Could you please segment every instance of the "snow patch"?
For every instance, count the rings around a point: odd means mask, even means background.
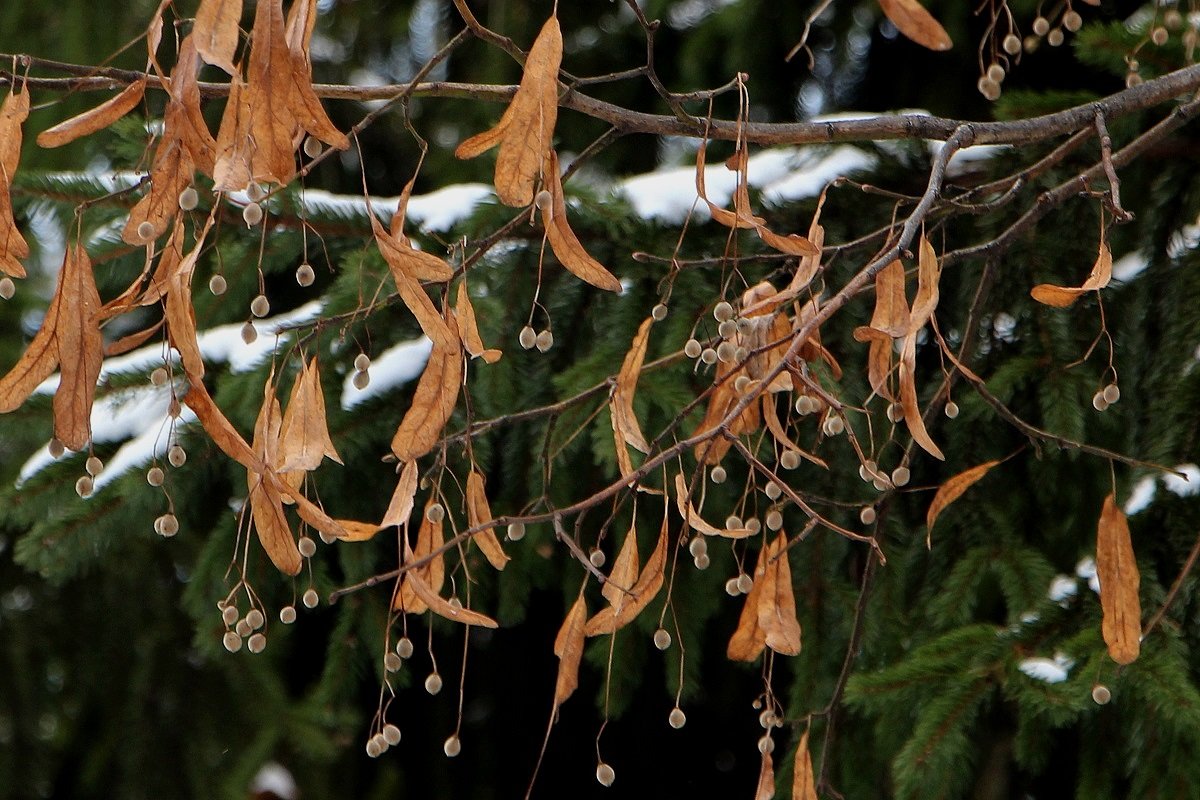
[[[1052,684],[1066,681],[1069,676],[1069,671],[1075,664],[1074,660],[1061,652],[1056,652],[1053,658],[1037,657],[1032,657],[1022,660],[1018,666],[1020,671],[1031,678]]]
[[[1163,474],[1162,480],[1166,489],[1181,497],[1187,497],[1195,495],[1200,491],[1200,467],[1193,463],[1176,465],[1175,469],[1179,472],[1185,473],[1186,479],[1172,473]]]
[[[1149,265],[1149,259],[1137,250],[1123,256],[1114,262],[1112,269],[1112,278],[1120,282],[1129,282],[1142,273]]]
[[[1134,515],[1142,511],[1150,505],[1156,495],[1157,487],[1156,477],[1152,475],[1143,478],[1135,485],[1123,508],[1125,515]]]
[[[1069,599],[1077,595],[1078,589],[1077,579],[1071,576],[1060,574],[1055,576],[1051,583],[1046,596],[1052,601],[1064,606],[1065,608]]]

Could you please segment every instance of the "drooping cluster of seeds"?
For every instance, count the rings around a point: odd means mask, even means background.
[[[354,360],[354,372],[351,380],[354,387],[360,390],[364,389],[370,384],[370,377],[369,370],[371,363],[370,357],[364,353],[359,353]]]
[[[1040,11],[1031,24],[1031,33],[1022,38],[1006,5],[993,21],[993,35],[988,37],[981,45],[981,74],[976,85],[981,94],[991,102],[1000,98],[1001,85],[1022,54],[1035,52],[1044,40],[1050,47],[1059,47],[1065,42],[1065,32],[1076,32],[1082,27],[1083,19],[1069,0],[1048,17],[1043,15]],[[1002,17],[1007,23],[1007,33],[1000,37],[998,27]],[[990,48],[991,55],[987,65],[982,62],[982,54]]]
[[[1119,386],[1114,382],[1101,388],[1093,395],[1092,404],[1095,409],[1102,412],[1120,400],[1121,394]]]
[[[535,348],[540,352],[544,353],[551,349],[554,343],[554,337],[552,332],[548,327],[538,332],[530,325],[525,325],[519,333],[518,340],[520,345],[523,349],[528,350]]]
[[[223,600],[217,604],[221,614],[222,621],[227,630],[222,638],[222,644],[230,653],[239,652],[244,642],[249,652],[256,654],[264,651],[268,643],[265,630],[266,618],[261,608],[252,605],[245,615],[241,616],[237,603]],[[296,610],[292,609],[292,614],[286,616],[281,612],[280,619],[287,624],[289,619],[294,622]]]

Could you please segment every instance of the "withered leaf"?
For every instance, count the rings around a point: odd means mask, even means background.
[[[365,541],[374,537],[377,533],[383,529],[379,524],[353,520],[336,520],[336,522],[346,534],[338,537],[340,540],[354,542]]]
[[[714,220],[727,227],[744,229],[755,228],[765,224],[765,220],[750,213],[748,206],[748,195],[745,195],[745,175],[740,179],[735,196],[735,209],[745,209],[745,215],[722,208],[709,200],[707,196],[705,176],[707,140],[705,139],[700,142],[697,153],[696,182],[697,195],[705,202]],[[746,154],[741,149],[735,156],[740,157]]]
[[[423,514],[418,532],[415,550],[410,549],[405,541],[405,562],[410,563],[428,557],[444,544],[443,518],[439,517],[436,521],[430,520],[429,514]],[[430,559],[428,563],[411,569],[405,574],[415,573],[427,584],[434,593],[439,593],[444,582],[445,569],[443,556],[439,555]],[[393,610],[402,610],[408,613],[422,613],[428,607],[411,586],[402,579],[400,592],[393,602]],[[426,511],[435,501],[431,499],[426,506]]]
[[[16,225],[12,207],[10,191],[13,178],[18,167],[22,142],[22,126],[28,115],[30,107],[30,95],[23,87],[20,91],[11,92],[0,106],[0,272],[16,278],[25,278],[26,272],[20,261],[29,255],[28,245]]]
[[[1109,494],[1104,501],[1097,529],[1096,568],[1099,581],[1102,613],[1102,634],[1110,656],[1115,662],[1124,665],[1135,661],[1140,652],[1141,616],[1139,593],[1140,576],[1133,549],[1127,518],[1116,502],[1114,494]]]
[[[1080,287],[1066,287],[1049,284],[1041,284],[1032,288],[1030,294],[1034,300],[1045,305],[1061,308],[1069,307],[1081,296],[1090,291],[1094,291],[1104,288],[1110,283],[1112,274],[1112,256],[1106,242],[1101,240],[1098,257],[1088,277]]]
[[[936,51],[944,51],[952,48],[952,41],[941,24],[916,0],[879,0],[880,6],[888,18],[905,37],[929,49]]]
[[[893,341],[891,335],[867,326],[860,326],[852,332],[856,341],[869,343],[868,364],[868,379],[873,391],[886,400],[895,401],[886,379],[892,371]]]
[[[284,512],[280,493],[256,472],[248,472],[249,493],[248,500],[256,532],[260,542],[271,561],[280,572],[293,576],[298,574],[302,567],[302,559]]]
[[[249,470],[266,470],[265,466],[209,395],[202,381],[190,380],[188,391],[182,399],[183,403],[195,413],[203,428],[216,445],[227,455]]]
[[[55,148],[104,129],[124,116],[141,102],[148,80],[143,77],[127,86],[122,92],[100,105],[56,125],[40,133],[37,138],[37,144],[44,148]]]
[[[557,153],[550,151],[544,177],[546,189],[550,192],[553,200],[549,207],[542,209],[542,220],[551,249],[564,267],[581,279],[597,288],[618,293],[622,291],[620,281],[602,265],[588,254],[569,225],[564,193],[562,188]]]
[[[766,646],[778,653],[791,656],[798,655],[801,648],[801,627],[797,620],[791,572],[787,556],[787,537],[781,532],[773,543],[767,546],[768,554],[763,576],[755,578],[756,583],[760,581],[764,584],[757,599],[758,628],[763,632]]]
[[[165,297],[165,309],[169,338],[173,347],[180,353],[180,357],[185,373],[192,382],[201,382],[205,372],[202,354],[199,347],[194,309],[191,299],[191,271],[185,272],[176,270],[170,276]]]
[[[292,100],[292,106],[298,122],[299,128],[336,149],[343,150],[349,147],[349,139],[337,129],[327,115],[313,87],[310,51],[310,44],[316,21],[317,9],[317,0],[296,0],[289,11],[285,32],[291,63],[291,77],[295,94]],[[298,131],[293,134],[294,140]]]
[[[657,544],[629,593],[620,593],[619,601],[603,609],[586,622],[585,632],[588,637],[613,633],[633,620],[655,597],[663,584],[669,535],[667,523],[664,519]],[[631,529],[630,538],[634,538]]]
[[[417,461],[408,461],[404,466],[388,507],[380,524],[383,527],[407,525],[414,506],[414,500],[418,482]]]
[[[60,364],[60,383],[53,400],[54,434],[68,449],[79,451],[84,448],[91,436],[90,418],[97,383],[103,359],[103,339],[97,322],[101,303],[90,261],[82,245],[77,243],[67,249],[62,271],[60,303],[56,317],[55,336]]]
[[[460,159],[473,157],[498,144],[499,148],[495,170],[495,185],[499,199],[506,205],[517,207],[529,205],[533,200],[536,183],[550,148],[558,110],[558,88],[557,77],[562,58],[563,40],[557,16],[551,16],[544,25],[527,55],[522,80],[510,104],[495,127],[463,142],[455,152]]]
[[[771,752],[763,752],[761,760],[760,773],[758,779],[756,789],[755,800],[773,800],[776,792],[773,759]]]
[[[637,580],[639,571],[639,558],[637,546],[636,526],[632,526],[626,536],[624,542],[601,590],[604,597],[612,606],[618,606],[628,598]]]
[[[432,612],[449,620],[467,625],[471,625],[494,629],[498,627],[497,621],[483,614],[464,607],[457,607],[433,591],[426,581],[414,572],[406,574],[405,583],[411,586],[416,595],[421,598]]]
[[[464,348],[472,358],[482,357],[485,362],[490,364],[498,361],[503,354],[499,349],[487,349],[481,339],[473,306],[471,302],[465,280],[458,285],[455,308],[455,316],[459,326],[460,337]]]
[[[941,269],[935,250],[926,237],[922,235],[919,240],[918,275],[918,292],[912,308],[908,329],[910,335],[921,329],[931,318],[940,298],[939,288]]]
[[[402,300],[414,315],[426,336],[434,343],[435,349],[439,347],[444,351],[453,350],[457,358],[459,349],[459,336],[456,329],[452,330],[449,324],[438,311],[420,283],[401,268],[393,265],[389,262],[390,271]]]
[[[993,459],[966,470],[950,478],[939,487],[927,511],[927,546],[929,542],[929,536],[937,519],[944,509],[960,497],[964,492],[981,479],[995,466],[1001,462]]]
[[[915,379],[915,356],[916,338],[915,334],[909,334],[904,340],[898,372],[900,399],[905,422],[914,441],[927,452],[939,460],[944,460],[944,455],[928,433],[923,421],[918,401]]]
[[[727,645],[727,656],[730,660],[748,662],[754,661],[766,647],[766,633],[759,624],[759,606],[764,587],[763,577],[766,573],[770,547],[765,545],[760,549],[753,575],[753,584],[751,590],[747,593],[737,626]]]
[[[792,800],[818,800],[815,784],[815,777],[809,745],[809,731],[807,730],[802,735],[794,756],[792,794]]]
[[[230,75],[238,74],[233,62],[238,43],[238,34],[243,4],[242,0],[202,0],[196,14],[192,34],[195,38],[197,52],[204,61],[223,70]]]
[[[466,498],[469,524],[472,528],[489,523],[494,519],[486,495],[483,477],[478,471],[472,470],[468,477],[466,485]],[[503,570],[510,558],[504,551],[496,536],[494,528],[488,528],[475,534],[473,539],[493,567],[498,570]]]
[[[318,467],[323,457],[327,457],[339,464],[343,463],[331,440],[327,424],[324,395],[321,386],[319,369],[315,357],[303,366],[296,379],[282,423],[276,469],[282,473],[296,470],[311,471]]]
[[[876,275],[875,284],[876,303],[870,324],[871,328],[894,337],[901,337],[909,330],[910,312],[905,292],[905,268],[898,258],[889,264]]]
[[[587,618],[587,609],[584,597],[581,592],[567,615],[556,637],[554,645],[554,653],[560,660],[556,681],[555,706],[559,706],[574,692],[578,685],[578,674],[585,638],[585,626]]]
[[[432,450],[455,408],[462,379],[462,359],[455,333],[452,347],[448,347],[435,340],[427,363],[414,393],[412,404],[400,423],[391,443],[391,451],[401,461],[414,461]]]
[[[424,280],[440,282],[450,280],[455,272],[444,260],[430,253],[415,249],[408,238],[401,233],[394,235],[388,232],[372,213],[370,219],[379,249],[393,271],[399,270],[414,280]]]
[[[734,539],[746,538],[752,534],[751,530],[746,528],[728,529],[717,528],[706,522],[692,506],[688,497],[688,489],[686,481],[681,473],[675,475],[676,502],[677,508],[686,525],[701,534]]]
[[[20,407],[39,384],[53,373],[58,365],[58,348],[55,334],[64,287],[65,270],[60,272],[55,293],[40,328],[16,364],[0,380],[0,413],[9,413]]]
[[[631,446],[643,453],[649,453],[650,447],[642,432],[633,408],[633,399],[636,391],[636,387],[646,353],[650,328],[654,320],[649,317],[642,322],[624,359],[620,370],[617,376],[610,406],[614,430],[619,432],[622,440],[617,442],[618,447]]]
[[[140,331],[126,335],[105,345],[103,352],[105,357],[118,356],[136,349],[141,346],[153,336],[161,330],[165,320],[161,319],[149,327]]]

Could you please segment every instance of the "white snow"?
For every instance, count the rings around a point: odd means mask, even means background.
[[[858,171],[869,169],[875,164],[875,157],[856,147],[844,145],[823,153],[806,150],[800,152],[793,171],[763,187],[763,196],[766,202],[776,204],[815,197],[834,179]]]
[[[1059,683],[1067,680],[1070,670],[1075,664],[1074,660],[1060,651],[1055,653],[1054,658],[1032,657],[1022,660],[1018,666],[1021,672],[1034,679],[1049,683]]]
[[[417,378],[423,370],[432,349],[432,341],[424,336],[415,339],[399,343],[372,360],[369,370],[370,381],[364,389],[358,389],[352,384],[353,372],[345,377],[341,399],[342,408],[348,410],[372,398],[377,397]]]
[[[1051,583],[1046,596],[1052,601],[1064,606],[1066,606],[1068,600],[1076,595],[1078,591],[1077,579],[1071,576],[1060,574],[1055,576]]]
[[[1139,513],[1150,505],[1156,495],[1157,487],[1156,476],[1152,475],[1143,478],[1136,483],[1123,509],[1126,515],[1133,515]]]
[[[263,765],[253,779],[250,791],[256,795],[269,793],[278,797],[282,800],[296,800],[299,796],[297,784],[291,772],[277,762],[271,761]]]
[[[1089,587],[1094,593],[1099,594],[1100,588],[1100,584],[1097,572],[1094,557],[1088,556],[1080,560],[1076,566],[1076,574],[1079,578],[1087,580]]]
[[[1113,263],[1112,274],[1113,279],[1122,282],[1129,282],[1142,273],[1149,265],[1149,259],[1137,250],[1126,254]]]
[[[411,196],[407,208],[406,217],[421,225],[424,229],[441,232],[448,231],[472,214],[477,207],[494,196],[492,188],[488,185],[477,183],[464,183],[445,187],[424,195]],[[393,202],[392,212],[396,209]]]
[[[1186,479],[1171,473],[1167,473],[1162,476],[1162,480],[1166,489],[1182,497],[1192,496],[1200,492],[1200,467],[1193,463],[1176,465],[1176,470],[1187,475]]]

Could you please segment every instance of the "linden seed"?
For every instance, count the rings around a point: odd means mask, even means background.
[[[998,99],[1001,92],[1000,85],[989,77],[985,75],[980,78],[977,83],[977,88],[982,95],[989,101],[994,101]]]
[[[540,210],[548,210],[552,208],[553,204],[553,195],[548,191],[543,189],[536,194],[534,201],[535,206]]]
[[[182,412],[182,407],[177,398],[172,396],[168,405],[168,413],[170,417],[174,419],[179,417]]]
[[[323,151],[323,146],[320,140],[313,136],[309,136],[305,140],[303,147],[303,152],[311,158],[317,158]]]
[[[254,630],[247,619],[241,619],[236,624],[235,631],[239,636],[244,637],[249,636]]]
[[[515,522],[508,525],[507,532],[507,538],[511,541],[518,541],[525,537],[526,532],[524,523]]]
[[[257,654],[263,652],[267,643],[267,639],[265,635],[261,633],[256,633],[249,637],[247,644],[251,653]]]
[[[307,287],[312,285],[315,280],[315,272],[311,265],[307,263],[302,263],[297,269],[295,276],[297,283],[302,287]]]
[[[810,398],[806,395],[801,395],[796,400],[794,406],[797,413],[802,416],[805,416],[811,413],[810,402]]]
[[[524,349],[528,350],[534,347],[536,343],[537,335],[531,326],[526,325],[520,332],[518,338],[520,346]]]
[[[844,431],[845,425],[841,417],[833,415],[829,415],[826,419],[823,425],[824,433],[828,436],[835,436],[840,434]]]
[[[82,498],[86,498],[92,494],[93,488],[93,479],[89,476],[82,476],[77,481],[75,487],[76,493]]]
[[[256,317],[265,317],[270,311],[270,304],[268,299],[265,295],[259,294],[252,301],[250,308],[252,314]]]
[[[663,652],[669,648],[672,642],[671,634],[663,628],[658,628],[653,635],[653,642],[656,648]]]
[[[859,516],[862,524],[867,525],[873,524],[878,516],[873,506],[864,506],[860,511]]]
[[[369,356],[364,353],[360,353],[355,358],[353,363],[355,370],[362,371],[367,371],[371,364],[371,360]]]
[[[713,310],[713,317],[719,322],[724,322],[733,318],[733,309],[731,304],[725,301],[718,302]]]
[[[56,459],[62,457],[65,452],[65,445],[56,437],[50,440],[47,447],[48,451],[52,458]]]
[[[733,336],[737,333],[738,327],[734,321],[730,320],[719,323],[718,330],[719,335],[727,339]]]
[[[251,202],[244,207],[242,212],[243,220],[249,228],[257,225],[263,220],[263,211],[261,206],[256,202]]]
[[[656,321],[662,321],[668,316],[668,307],[662,303],[658,303],[652,309],[651,316]]]
[[[714,484],[721,484],[725,482],[727,478],[727,473],[724,467],[717,465],[711,471],[710,478]]]
[[[588,559],[592,566],[598,569],[604,565],[606,561],[606,555],[602,550],[594,549],[589,554]]]
[[[210,292],[215,296],[221,296],[227,291],[227,281],[222,275],[215,275],[210,278],[209,285]]]
[[[443,506],[439,503],[433,503],[426,508],[425,515],[427,520],[434,523],[442,521],[445,516],[445,511]]]
[[[297,543],[298,549],[301,555],[306,558],[311,558],[316,552],[316,544],[314,540],[307,536],[302,536]]]
[[[1143,83],[1143,78],[1136,72],[1130,72],[1126,78],[1126,84],[1127,88],[1132,88]]]
[[[138,239],[144,243],[150,243],[155,237],[155,228],[154,224],[148,221],[142,221],[137,227],[136,231]]]
[[[284,607],[280,610],[279,617],[281,622],[288,625],[293,624],[296,620],[297,616],[297,612],[294,606],[290,605]]]
[[[757,534],[761,529],[761,522],[756,518],[751,518],[745,522],[745,528],[751,532],[751,534]]]
[[[152,371],[150,378],[152,385],[157,386],[161,386],[165,384],[169,377],[167,370],[161,366]]]
[[[181,191],[178,200],[179,207],[185,211],[192,211],[198,206],[199,198],[197,191],[193,187],[188,187]]]
[[[671,727],[675,729],[681,729],[686,723],[686,715],[680,708],[676,707],[669,713],[668,721]]]
[[[1102,391],[1102,395],[1105,401],[1109,404],[1115,404],[1120,399],[1121,393],[1118,385],[1113,383],[1104,387]]]
[[[370,384],[370,373],[366,371],[356,371],[352,377],[352,384],[356,389],[361,390],[365,389]]]
[[[553,346],[554,340],[552,332],[547,328],[537,334],[535,341],[536,348],[541,352],[545,353]]]
[[[1082,16],[1077,12],[1073,10],[1069,10],[1062,16],[1062,24],[1068,31],[1075,32],[1079,30],[1082,25]],[[1164,41],[1166,30],[1160,28],[1164,33]]]
[[[876,473],[878,468],[875,461],[868,459],[861,464],[859,468],[859,474],[861,479],[865,482],[870,482],[873,478],[874,473]]]
[[[731,530],[740,529],[744,527],[743,521],[738,515],[729,515],[725,521],[725,528]]]
[[[242,638],[232,631],[228,631],[223,635],[222,642],[225,648],[231,653],[238,652],[242,646]]]
[[[382,752],[382,746],[372,737],[368,742],[366,746],[366,753],[371,758],[377,758]]]
[[[399,639],[395,646],[395,651],[402,659],[406,659],[412,656],[414,651],[414,646],[411,640],[406,636]]]
[[[748,388],[752,382],[752,379],[748,376],[744,375],[740,375],[735,379],[734,388],[737,393],[744,393]]]
[[[457,614],[463,607],[461,600],[455,596],[449,599],[448,604],[452,613]]]
[[[1102,412],[1108,408],[1109,404],[1105,398],[1102,391],[1095,394],[1092,400],[1092,404],[1095,409]]]
[[[1040,44],[1041,40],[1038,36],[1029,35],[1025,37],[1023,44],[1026,53],[1031,53],[1035,52]]]
[[[1039,36],[1044,36],[1049,31],[1050,27],[1049,20],[1044,17],[1039,16],[1033,21],[1032,26],[1033,32]]]
[[[247,185],[246,192],[248,199],[255,203],[259,202],[265,197],[265,193],[261,185],[256,182],[252,182]]]
[[[401,658],[393,652],[388,652],[384,658],[384,666],[387,671],[393,673],[399,671],[401,668],[403,663]]]
[[[443,681],[439,674],[435,672],[429,675],[424,682],[424,686],[427,692],[431,695],[437,695],[441,690],[443,686]]]
[[[186,451],[180,445],[176,444],[171,446],[168,451],[167,456],[168,461],[172,466],[177,468],[183,466],[187,459]]]
[[[708,569],[711,563],[710,557],[706,553],[694,558],[694,565],[697,569],[702,571]]]
[[[1095,703],[1099,705],[1104,705],[1111,701],[1111,691],[1104,684],[1096,684],[1092,690],[1092,698]]]
[[[888,406],[886,414],[889,421],[893,423],[898,423],[904,418],[903,406],[898,403],[893,403]]]
[[[256,341],[258,337],[257,331],[252,322],[248,321],[243,326],[240,333],[242,339],[245,344],[249,345]]]
[[[89,475],[96,476],[103,470],[103,463],[101,459],[95,456],[90,456],[85,463],[85,470]]]
[[[753,587],[753,580],[747,573],[741,573],[736,579],[738,589],[741,593],[746,594],[750,592]]]
[[[444,744],[443,749],[446,756],[452,758],[460,754],[461,750],[461,743],[459,737],[456,735],[452,735],[447,738]]]
[[[800,456],[795,451],[787,450],[781,455],[779,463],[781,467],[787,470],[792,470],[798,467],[800,463]]]
[[[222,612],[222,617],[223,623],[227,626],[234,625],[238,619],[238,608],[234,605],[227,605]]]
[[[1006,71],[999,63],[994,63],[988,66],[986,75],[989,79],[998,84],[1002,82],[1006,76]]]
[[[0,279],[0,298],[7,300],[11,299],[15,294],[16,287],[14,282],[10,277],[6,276]]]
[[[766,517],[766,525],[769,530],[776,531],[782,527],[783,521],[782,514],[777,510],[771,510]]]
[[[891,480],[894,485],[898,487],[902,487],[908,484],[911,478],[911,474],[910,469],[904,466],[899,466],[892,471]]]
[[[608,787],[612,785],[615,779],[615,772],[611,766],[602,762],[597,766],[596,773],[596,779],[603,786]]]
[[[302,601],[305,606],[306,607],[311,609],[317,606],[319,601],[319,596],[315,589],[311,589],[306,590],[302,597]]]
[[[776,483],[772,481],[767,484],[764,489],[764,493],[770,500],[777,500],[782,492],[781,487]]]
[[[1010,55],[1015,55],[1021,51],[1021,41],[1019,37],[1011,33],[1004,37],[1002,44],[1003,50]]]
[[[264,616],[260,610],[256,608],[249,611],[245,619],[253,630],[257,630],[261,628],[265,622]]]
[[[890,487],[890,481],[882,477],[877,477],[873,479],[872,484],[875,489],[880,492],[884,491]]]
[[[768,729],[774,727],[776,720],[776,716],[773,710],[769,709],[765,709],[759,714],[759,718],[758,720],[761,728]]]
[[[318,531],[319,535],[322,541],[326,544],[332,544],[337,541],[337,537],[329,534],[323,531]]]
[[[382,734],[386,742],[391,746],[397,745],[401,740],[401,732],[397,725],[389,723],[382,730]]]
[[[725,590],[728,595],[732,597],[735,597],[741,593],[738,586],[737,578],[729,578],[725,584]]]
[[[1056,28],[1050,32],[1046,38],[1050,46],[1055,47],[1060,46],[1064,40],[1064,35],[1061,29]]]
[[[1164,45],[1168,39],[1168,32],[1165,27],[1159,26],[1152,31],[1151,38],[1154,44],[1160,46]]]
[[[382,733],[377,733],[370,738],[378,745],[381,755],[387,751],[390,747]]]
[[[758,742],[759,753],[768,754],[774,751],[774,744],[773,740],[769,734],[767,734],[760,738]]]
[[[701,536],[695,536],[689,543],[689,553],[694,558],[707,554],[707,541]]]
[[[715,364],[718,359],[718,356],[716,350],[710,347],[703,350],[700,355],[700,359],[704,364],[709,365]]]
[[[686,357],[693,359],[698,358],[701,354],[703,348],[699,342],[693,338],[689,338],[685,344],[683,350]]]
[[[953,401],[949,401],[944,408],[944,413],[947,418],[954,419],[959,415],[959,406]]]

